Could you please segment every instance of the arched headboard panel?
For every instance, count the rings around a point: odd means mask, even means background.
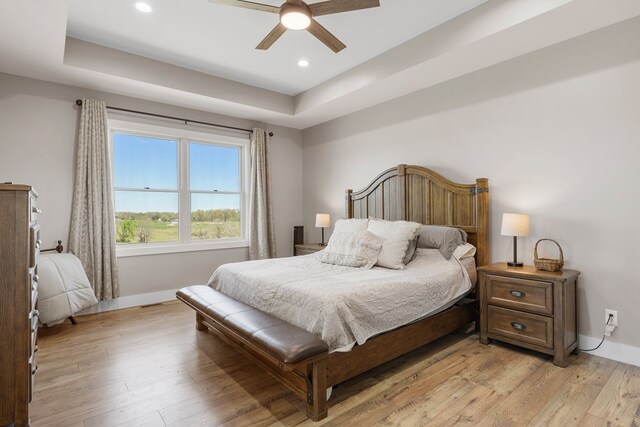
[[[407,220],[432,225],[443,225],[460,228],[468,233],[468,241],[477,247],[476,261],[478,266],[488,264],[490,259],[488,237],[488,215],[489,191],[488,178],[478,178],[475,184],[462,184],[453,182],[433,171],[424,167],[403,164],[380,173],[366,188],[359,191],[346,190],[346,218],[363,218],[372,217],[390,220]]]

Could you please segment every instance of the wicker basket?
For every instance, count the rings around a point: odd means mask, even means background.
[[[549,271],[554,272],[562,270],[564,264],[564,260],[563,251],[560,245],[554,240],[545,238],[537,241],[534,248],[534,263],[535,267],[539,270]],[[560,259],[538,258],[538,244],[543,241],[550,241],[556,244],[559,250]]]

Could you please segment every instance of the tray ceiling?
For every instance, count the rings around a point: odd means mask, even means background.
[[[336,55],[306,31],[288,31],[267,51],[258,51],[253,48],[278,22],[279,15],[210,3],[206,0],[145,0],[154,8],[150,14],[139,13],[133,6],[133,0],[69,0],[67,34],[72,37],[194,70],[294,96],[311,88],[482,3],[487,0],[382,0],[379,8],[319,17],[318,21],[346,44],[347,48]],[[302,57],[310,62],[310,67],[300,68],[297,64]],[[281,1],[261,0],[264,4],[281,5]]]
[[[257,122],[303,129],[445,82],[626,20],[640,19],[640,3],[636,0],[516,0],[381,0],[382,8],[321,17],[322,23],[349,46],[336,55],[309,34],[290,32],[267,52],[255,51],[254,47],[274,25],[276,17],[269,14],[211,4],[206,0],[148,0],[155,10],[147,16],[134,10],[134,0],[1,0],[0,5],[0,73],[6,73],[246,119]],[[306,69],[298,68],[297,61],[304,56],[312,64]]]

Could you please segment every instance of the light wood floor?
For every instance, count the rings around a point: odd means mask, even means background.
[[[312,424],[304,417],[304,403],[271,377],[210,333],[196,332],[194,325],[194,313],[178,302],[81,317],[77,326],[65,324],[43,331],[40,340],[39,367],[32,410],[32,426],[148,426],[281,425]],[[614,426],[640,425],[640,368],[584,354],[572,358],[569,368],[557,368],[544,356],[497,344],[486,346],[479,344],[474,334],[447,337],[337,387],[329,403],[329,417],[320,424],[369,426],[374,424],[447,426],[451,425]]]

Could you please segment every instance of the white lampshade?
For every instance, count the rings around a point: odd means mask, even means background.
[[[508,236],[513,236],[524,237],[529,235],[529,216],[525,214],[504,213],[503,215],[501,231],[501,235]]]
[[[318,227],[327,228],[325,227],[330,227],[331,222],[329,214],[323,214],[319,213],[317,214],[316,215],[316,222],[315,226]]]

